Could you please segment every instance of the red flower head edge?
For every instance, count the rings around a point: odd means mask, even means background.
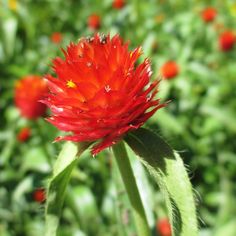
[[[129,43],[124,43],[118,34],[113,37],[97,34],[92,37],[80,39],[78,43],[72,43],[68,46],[67,51],[63,50],[65,58],[57,58],[53,60],[53,68],[57,77],[46,75],[50,92],[42,102],[46,104],[52,111],[52,116],[46,119],[60,130],[73,133],[70,136],[59,137],[54,141],[66,140],[77,142],[94,142],[92,149],[92,154],[95,155],[104,149],[114,144],[122,138],[128,131],[137,129],[159,109],[166,104],[160,104],[160,99],[155,98],[159,81],[149,82],[152,74],[149,60],[145,59],[141,64],[137,64],[137,60],[141,54],[141,48],[139,47],[131,51],[128,50]]]

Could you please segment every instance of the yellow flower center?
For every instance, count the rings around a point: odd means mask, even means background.
[[[76,88],[77,87],[75,83],[71,80],[68,80],[66,84],[68,88]]]

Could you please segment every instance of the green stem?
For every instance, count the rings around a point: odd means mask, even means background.
[[[125,147],[125,146],[123,142],[119,142],[119,143],[113,146],[113,150],[119,170],[127,192],[132,208],[136,225],[138,235],[141,236],[150,236],[150,231],[146,217],[144,209],[138,189],[133,172],[131,166]]]
[[[136,22],[137,20],[139,24],[141,13],[140,4],[139,0],[133,0],[133,6],[135,18]]]

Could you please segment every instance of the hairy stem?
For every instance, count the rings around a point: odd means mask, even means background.
[[[140,159],[154,177],[165,197],[167,207],[172,228],[172,236],[198,236],[198,227],[196,210],[193,192],[191,184],[183,162],[179,155],[157,134],[149,130],[142,128],[139,129],[129,133],[125,140],[133,150],[140,158]]]

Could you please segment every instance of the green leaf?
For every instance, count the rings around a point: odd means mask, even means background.
[[[112,224],[116,223],[117,235],[120,236],[127,236],[134,232],[136,228],[135,227],[135,219],[133,215],[131,215],[132,206],[130,203],[129,199],[128,194],[126,194],[125,186],[122,180],[122,176],[120,175],[119,168],[116,162],[113,162],[112,167],[112,178],[111,183],[113,183],[115,188],[114,187],[114,191],[112,194],[112,198],[111,200],[114,205],[113,206],[113,213],[115,213],[115,222]]]
[[[47,192],[46,215],[46,231],[45,236],[55,236],[59,222],[59,219],[64,201],[65,198],[66,188],[69,182],[72,171],[76,164],[77,164],[78,158],[90,145],[87,143],[80,143],[79,147],[71,142],[67,142],[63,147],[55,164],[53,172],[53,176],[50,181]]]
[[[155,133],[146,129],[142,128],[132,132],[130,132],[125,139],[128,144],[139,157],[143,163],[154,177],[165,197],[169,213],[170,220],[172,225],[172,236],[193,236],[198,235],[196,211],[193,196],[192,187],[182,160],[177,153],[173,151],[169,145],[159,136]]]
[[[136,231],[138,236],[150,236],[150,230],[146,216],[146,215],[142,201],[133,171],[124,143],[122,141],[112,146],[115,159],[123,182],[125,187],[125,189],[131,205],[134,219],[136,227]]]
[[[14,51],[15,48],[14,48],[16,36],[17,26],[17,21],[15,17],[9,16],[11,17],[6,18],[2,23],[1,28],[3,35],[3,48],[8,58],[9,58],[13,55]]]
[[[152,209],[153,209],[157,206],[155,206],[155,202],[153,194],[153,190],[148,179],[148,174],[145,170],[145,168],[136,157],[132,150],[128,147],[127,149],[128,155],[130,159],[131,165],[134,171],[134,175],[137,183],[138,189],[141,190],[142,188],[142,191],[140,191],[140,195],[144,206],[146,216],[150,227],[153,228],[155,227],[155,218]]]
[[[100,230],[103,228],[102,221],[98,212],[98,209],[94,194],[93,193],[89,187],[84,185],[80,185],[72,188],[68,188],[69,191],[67,192],[65,201],[67,206],[68,206],[73,213],[76,220],[77,229],[79,228],[84,232],[85,232],[90,235],[94,235],[97,234],[99,235]],[[91,222],[93,222],[93,225],[91,225]]]

